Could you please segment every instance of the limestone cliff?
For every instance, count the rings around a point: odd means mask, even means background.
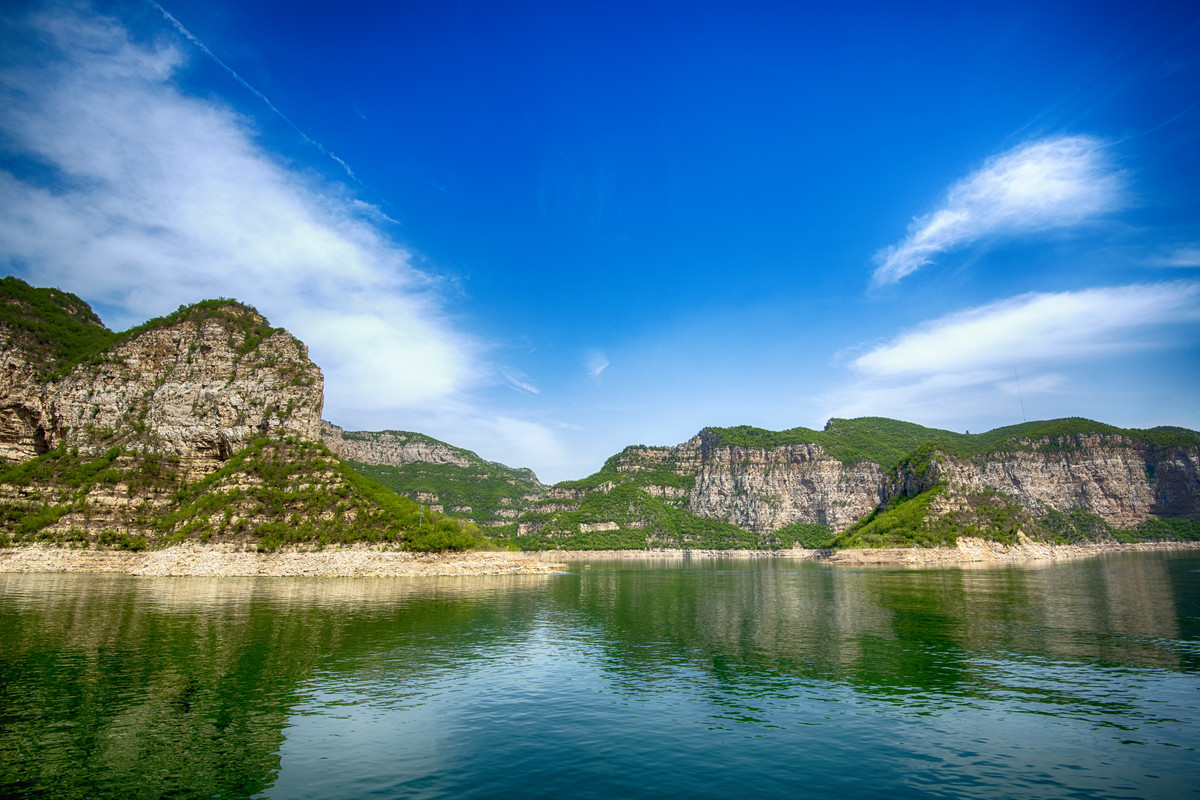
[[[0,291],[0,458],[0,542],[46,541],[85,546],[96,544],[138,548],[193,539],[225,541],[268,547],[290,542],[387,541],[411,549],[465,549],[482,541],[474,526],[430,512],[355,473],[320,443],[323,381],[305,346],[281,328],[272,328],[254,309],[231,300],[206,300],[122,333],[107,331],[83,300],[54,289],[36,289],[14,278],[3,278]]]
[[[599,473],[583,481],[569,482],[529,500],[518,522],[518,536],[558,539],[605,529],[596,526],[610,521],[621,531],[651,527],[675,513],[677,532],[691,516],[716,521],[756,534],[758,546],[788,546],[788,541],[813,543],[822,540],[810,528],[824,527],[829,541],[919,496],[921,519],[941,520],[929,528],[944,538],[959,528],[984,535],[1013,536],[1019,527],[1023,534],[1050,538],[1081,519],[1104,535],[1141,527],[1160,517],[1200,521],[1200,434],[1180,429],[1125,431],[1082,419],[1031,423],[971,436],[875,418],[830,421],[825,430],[706,429],[688,441],[672,447],[629,447],[608,461]],[[620,503],[598,501],[595,496],[622,493],[627,499]],[[728,529],[708,532],[718,539],[731,535]],[[895,528],[903,526],[893,515],[883,521]]]
[[[1160,446],[1123,435],[1093,433],[1048,437],[1016,439],[1003,448],[969,458],[933,449],[901,464],[883,495],[886,503],[921,494],[937,486],[945,486],[955,494],[997,492],[1013,500],[1033,516],[1040,516],[1049,511],[1064,512],[1081,511],[1095,516],[1114,528],[1131,529],[1156,516],[1200,520],[1200,448],[1195,445]]]
[[[0,324],[0,368],[7,379],[0,389],[0,452],[8,462],[21,462],[61,445],[95,453],[117,444],[136,443],[141,449],[179,457],[197,469],[212,469],[256,436],[282,434],[312,441],[319,440],[323,385],[320,369],[308,359],[306,347],[284,330],[270,328],[254,310],[233,302],[208,301],[139,327],[106,350],[56,377],[41,381],[29,347],[13,326]]]
[[[325,421],[321,422],[321,441],[333,452],[342,458],[365,464],[399,466],[416,462],[435,464],[451,464],[461,467],[468,467],[482,460],[472,453],[417,433],[391,430],[378,432],[347,432],[340,427]]]

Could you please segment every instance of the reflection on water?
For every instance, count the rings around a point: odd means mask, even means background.
[[[375,794],[440,797],[522,795],[545,796],[796,794],[799,775],[807,791],[910,795],[1186,796],[1200,740],[1200,557],[1194,554],[1134,554],[1056,565],[963,570],[849,569],[780,561],[580,562],[569,575],[417,579],[152,579],[121,576],[0,575],[0,795],[357,797]]]

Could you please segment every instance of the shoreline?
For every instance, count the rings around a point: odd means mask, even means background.
[[[1200,542],[1166,542],[1074,544],[1059,545],[1025,540],[1017,545],[1005,545],[998,542],[963,536],[955,547],[870,548],[834,551],[802,549],[774,550],[690,550],[668,549],[633,550],[555,550],[526,552],[531,557],[564,561],[730,559],[777,558],[818,561],[836,565],[970,565],[1068,560],[1091,557],[1110,553],[1195,550],[1200,549]]]
[[[520,552],[475,551],[462,553],[430,554],[363,546],[329,547],[323,549],[283,548],[269,553],[243,549],[234,545],[205,545],[187,543],[157,550],[130,551],[31,545],[0,549],[0,573],[100,573],[163,577],[410,577],[490,575],[539,575],[560,574],[567,566],[559,562],[532,558]]]
[[[361,545],[321,549],[286,548],[270,552],[243,549],[236,545],[203,545],[191,542],[159,550],[134,551],[63,547],[39,544],[0,548],[0,573],[102,573],[162,577],[405,577],[492,575],[558,575],[570,568],[566,562],[638,560],[685,561],[695,559],[790,559],[823,562],[833,565],[962,566],[1071,560],[1112,553],[1190,550],[1200,549],[1200,542],[1164,542],[1057,545],[1026,541],[1014,546],[965,537],[955,547],[915,548],[887,548],[836,551],[796,549],[784,550],[563,550],[511,552],[485,551],[433,554],[386,549]]]

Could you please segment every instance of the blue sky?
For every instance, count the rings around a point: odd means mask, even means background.
[[[1077,3],[933,4],[386,2],[343,4],[131,0],[127,2],[4,4],[0,45],[0,254],[6,273],[80,294],[117,330],[208,296],[238,297],[302,338],[326,375],[326,418],[349,429],[415,429],[554,481],[585,476],[627,443],[676,444],[706,426],[821,427],[829,417],[888,416],[944,428],[980,431],[1026,419],[1084,416],[1123,426],[1200,425],[1200,8],[1191,3]]]

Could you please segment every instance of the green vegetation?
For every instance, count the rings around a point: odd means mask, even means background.
[[[1119,529],[1110,525],[1097,515],[1078,509],[1064,513],[1051,510],[1039,520],[1051,540],[1060,544],[1072,544],[1102,541],[1115,541],[1123,544],[1158,541],[1200,541],[1200,521],[1168,517],[1152,518],[1131,529]]]
[[[936,485],[931,490],[878,509],[829,542],[828,546],[838,549],[886,547],[913,547],[954,546],[960,536],[976,537],[1009,545],[1017,545],[1021,531],[1031,540],[1068,544],[1081,544],[1111,542],[1128,543],[1155,541],[1200,541],[1200,521],[1172,518],[1152,518],[1132,529],[1116,529],[1094,513],[1076,509],[1064,513],[1052,509],[1035,517],[1013,499],[991,490],[959,495],[951,510],[936,514],[929,513],[933,499],[950,492],[944,485]]]
[[[38,379],[44,381],[65,373],[78,363],[93,357],[112,346],[117,335],[109,331],[87,303],[72,294],[49,288],[36,288],[13,276],[0,278],[0,324],[9,328],[16,343],[30,355],[30,363],[38,365]]]
[[[0,483],[27,488],[24,500],[0,504],[0,523],[6,541],[50,541],[141,549],[191,540],[253,542],[263,549],[273,549],[285,544],[386,543],[416,551],[465,550],[491,545],[475,524],[433,512],[360,474],[338,461],[323,445],[295,440],[260,438],[233,455],[219,470],[191,483],[184,480],[176,459],[158,454],[142,454],[116,447],[97,457],[59,449],[0,473]],[[57,523],[67,516],[71,527],[64,531]]]
[[[415,499],[419,493],[430,493],[437,496],[439,504],[448,509],[469,507],[472,511],[462,513],[478,523],[502,521],[506,518],[499,513],[505,508],[516,508],[520,506],[525,495],[543,488],[527,470],[513,470],[498,464],[483,462],[466,467],[450,464],[434,464],[426,462],[413,462],[400,466],[372,465],[349,461],[345,462],[356,471],[401,495]]]
[[[14,343],[28,353],[30,363],[38,364],[37,380],[52,381],[66,374],[79,364],[99,362],[113,348],[145,332],[185,322],[203,323],[217,320],[230,331],[230,343],[239,355],[245,355],[255,350],[265,337],[283,329],[271,327],[253,307],[228,298],[211,299],[180,307],[173,313],[153,319],[120,333],[109,331],[88,304],[75,295],[51,288],[35,288],[14,276],[0,278],[0,323],[11,330]],[[234,336],[241,333],[240,341]]]
[[[1036,447],[1053,450],[1072,447],[1071,437],[1090,435],[1123,436],[1134,442],[1158,448],[1200,445],[1200,433],[1182,428],[1162,427],[1145,430],[1120,428],[1081,418],[1072,418],[1024,423],[977,434],[957,433],[884,418],[867,417],[850,420],[831,419],[823,431],[797,428],[777,432],[746,426],[704,429],[718,446],[753,447],[769,447],[793,444],[817,444],[835,458],[847,464],[869,461],[879,464],[885,470],[893,469],[908,455],[924,445],[933,445],[950,454],[967,457],[999,451]],[[1046,444],[1028,445],[1023,440],[1038,442],[1043,439],[1050,439]]]
[[[956,542],[955,530],[931,526],[927,513],[931,500],[944,492],[944,488],[939,486],[910,498],[905,498],[885,508],[881,508],[860,520],[832,541],[832,546],[839,549],[918,546],[929,547],[940,545],[953,546]]]
[[[781,549],[789,549],[796,546],[808,549],[827,549],[832,547],[835,536],[828,526],[822,524],[795,522],[778,529],[767,536],[768,540],[773,540],[772,546]]]
[[[271,327],[254,307],[228,298],[218,298],[200,301],[190,305],[181,305],[176,311],[164,316],[155,318],[116,335],[118,342],[124,342],[148,331],[188,322],[199,324],[211,321],[217,321],[230,331],[230,344],[234,345],[233,331],[241,334],[242,342],[235,344],[238,355],[245,355],[255,349],[267,337],[284,329]]]
[[[1022,530],[1033,539],[1048,538],[1036,520],[1014,500],[993,491],[974,492],[957,496],[950,509],[931,514],[933,500],[949,495],[949,489],[940,484],[913,497],[903,498],[864,517],[832,541],[831,546],[837,548],[914,547],[956,546],[959,536],[975,537],[1014,546],[1019,540],[1018,532]]]
[[[219,470],[178,493],[179,508],[159,524],[169,539],[180,540],[197,537],[203,540],[237,538],[251,530],[261,549],[273,549],[283,544],[314,543],[320,546],[358,542],[389,543],[420,551],[466,550],[487,544],[475,525],[430,511],[345,466],[322,445],[293,439],[263,439],[244,447]]]
[[[593,492],[586,495],[577,510],[552,513],[528,512],[520,518],[522,524],[540,526],[540,532],[515,537],[516,546],[526,550],[555,549],[571,550],[673,548],[682,549],[754,549],[770,546],[753,533],[725,522],[702,518],[655,497],[632,485],[614,487],[610,492]],[[615,530],[582,531],[581,526],[612,522],[620,526]]]
[[[609,458],[599,471],[583,479],[559,482],[554,487],[564,489],[597,489],[609,483],[632,485],[642,487],[654,485],[689,490],[695,486],[695,475],[677,473],[673,460],[646,459],[641,455],[648,449],[643,444],[625,448],[622,452]],[[657,452],[665,449],[653,448]]]
[[[822,432],[801,427],[777,432],[746,426],[706,429],[718,446],[761,447],[795,444],[817,444],[833,457],[847,464],[869,461],[876,463],[886,470],[894,468],[904,456],[924,443],[935,443],[956,452],[970,440],[971,436],[873,416],[851,420],[831,419]]]

